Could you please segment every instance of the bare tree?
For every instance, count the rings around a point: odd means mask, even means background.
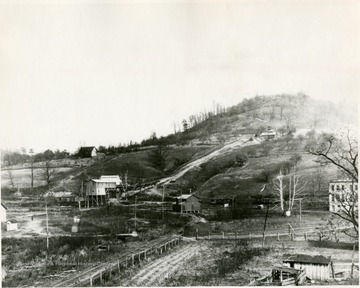
[[[358,237],[358,194],[354,187],[354,183],[358,183],[358,144],[356,139],[350,135],[350,131],[348,129],[346,135],[342,135],[342,137],[338,138],[331,134],[323,134],[317,139],[313,139],[306,145],[306,149],[309,153],[317,156],[336,166],[340,172],[350,178],[353,182],[350,189],[346,189],[341,196],[334,194],[331,197],[338,197],[337,202],[340,206],[340,210],[333,212],[333,213],[342,219],[352,224],[352,225],[357,237]],[[345,232],[346,234],[350,233]]]
[[[14,187],[15,189],[14,180],[13,174],[11,169],[6,170],[8,171],[8,177],[10,181],[10,184],[14,190]]]
[[[337,203],[341,204],[340,205],[340,208],[338,212],[333,212],[334,214],[338,216],[342,219],[348,222],[352,223],[354,230],[356,234],[356,237],[358,237],[358,192],[354,187],[356,182],[353,179],[353,183],[349,186],[351,187],[343,187],[346,189],[343,191],[341,191],[341,194],[337,194],[336,192],[332,193],[332,197],[337,197]],[[345,234],[353,236],[355,236],[350,234],[345,231],[344,230]]]
[[[292,175],[290,175],[290,183],[292,182],[292,191],[289,196],[289,210],[291,211],[294,205],[295,200],[299,200],[301,199],[300,197],[303,193],[307,183],[308,182],[304,181],[302,177],[298,175],[297,171],[295,166],[294,165]],[[291,186],[289,183],[289,187],[291,187]]]
[[[52,182],[54,176],[56,172],[54,168],[51,165],[51,160],[46,160],[45,163],[44,167],[41,170],[41,174],[42,178],[46,183],[48,187],[49,187]]]
[[[273,182],[274,187],[276,191],[275,194],[279,197],[281,212],[284,213],[284,190],[286,187],[283,182],[284,178],[284,174],[283,176],[282,171],[280,168],[279,174],[276,177]]]
[[[339,169],[345,173],[348,177],[352,179],[356,182],[358,182],[358,145],[357,140],[350,136],[350,132],[348,129],[346,137],[344,136],[340,139],[336,138],[333,134],[322,133],[318,139],[310,139],[310,140],[305,147],[305,150],[309,153],[320,157],[325,159],[334,165]]]
[[[122,187],[124,192],[127,192],[128,186],[128,168],[124,173],[120,173],[120,174],[124,181],[121,182]]]

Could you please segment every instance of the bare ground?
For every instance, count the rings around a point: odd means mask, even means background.
[[[185,246],[183,246],[175,251],[141,268],[139,272],[126,282],[121,283],[122,286],[162,286],[167,278],[173,273],[177,270],[182,268],[183,264],[187,262],[190,258],[196,256],[200,248],[200,244],[195,242]]]

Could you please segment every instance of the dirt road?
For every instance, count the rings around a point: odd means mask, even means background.
[[[134,286],[138,287],[143,286],[161,286],[165,281],[168,277],[184,265],[189,259],[197,254],[200,248],[199,242],[195,242],[181,247],[177,250],[168,255],[157,260],[143,267],[140,272],[139,272],[129,280],[124,283],[121,283],[121,286]]]
[[[257,143],[261,143],[259,139],[253,139],[253,141],[249,141],[248,137],[243,137],[238,140],[225,145],[221,148],[214,151],[209,154],[202,157],[189,163],[183,167],[176,173],[170,177],[165,178],[160,180],[158,184],[161,185],[169,183],[171,180],[175,180],[181,177],[190,170],[196,167],[198,167],[202,164],[207,162],[213,158],[214,158],[224,153],[232,150],[232,149],[240,147]]]

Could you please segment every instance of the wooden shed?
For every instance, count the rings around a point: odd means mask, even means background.
[[[291,268],[300,269],[305,269],[306,277],[315,280],[319,280],[323,281],[329,279],[331,274],[331,257],[328,258],[320,255],[313,256],[309,255],[301,254],[291,255],[287,256],[285,260],[283,260],[283,264]]]
[[[201,205],[198,198],[195,195],[187,194],[176,198],[176,201],[173,205],[173,211],[175,212],[188,213],[196,213],[200,212],[201,208]]]

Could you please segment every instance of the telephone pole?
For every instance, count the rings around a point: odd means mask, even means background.
[[[46,196],[45,198],[45,202],[46,218],[46,224],[47,240],[47,250],[49,250],[49,236],[48,221],[48,214],[47,205]]]

